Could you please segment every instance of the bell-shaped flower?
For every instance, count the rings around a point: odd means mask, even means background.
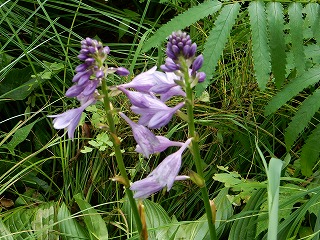
[[[161,72],[156,71],[157,67],[155,65],[154,67],[145,72],[142,73],[136,76],[131,82],[124,84],[123,84],[118,87],[127,88],[132,88],[140,92],[149,92],[149,89],[155,85],[156,85],[158,79],[157,79],[156,75]]]
[[[149,98],[150,106],[146,108],[142,108],[137,106],[132,106],[131,109],[134,113],[138,114],[141,116],[138,123],[147,126],[151,129],[157,129],[162,127],[168,124],[175,113],[177,111],[185,104],[184,102],[180,103],[174,107],[172,108],[169,107],[164,103],[158,99],[155,99]]]
[[[125,93],[132,104],[132,105],[143,108],[148,108],[152,102],[150,102],[150,100],[156,98],[155,96],[152,96],[148,94],[139,92],[131,91],[128,90],[124,88],[119,86],[118,89]]]
[[[171,72],[165,73],[158,71],[156,71],[157,67],[155,66],[149,70],[138,75],[130,82],[125,84],[119,85],[118,88],[132,88],[139,92],[146,93],[151,93],[149,92],[160,94],[161,101],[165,101],[169,99],[173,96],[178,95],[185,96],[185,92],[181,88],[180,86],[175,83],[175,81],[181,78],[175,74]],[[165,95],[164,97],[161,95]]]
[[[171,189],[175,180],[185,180],[186,178],[185,176],[181,177],[178,176],[181,166],[182,159],[182,155],[183,151],[187,148],[191,141],[189,138],[182,146],[178,151],[166,157],[147,177],[141,180],[135,182],[131,185],[130,189],[135,191],[134,198],[144,199],[157,192],[161,190],[162,188],[167,187],[167,192]]]
[[[137,143],[140,147],[141,153],[148,159],[149,155],[154,153],[156,148],[159,144],[160,143],[158,139],[149,129],[142,125],[138,124],[134,122],[121,112],[118,114],[129,124],[132,129],[133,135]]]
[[[47,117],[54,118],[53,123],[53,127],[56,129],[62,129],[66,128],[68,133],[68,137],[73,140],[75,130],[79,123],[81,116],[81,115],[85,108],[95,102],[95,98],[92,98],[84,104],[79,107],[80,108],[71,109],[61,114],[54,115],[50,115]]]
[[[155,137],[159,140],[159,144],[155,145],[153,150],[154,152],[152,153],[159,153],[164,151],[169,147],[173,146],[177,146],[181,147],[183,144],[182,142],[172,141],[167,138],[163,136],[157,136]],[[139,144],[136,147],[135,151],[139,153],[143,153],[141,148]]]

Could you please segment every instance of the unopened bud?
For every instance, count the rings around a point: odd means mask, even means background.
[[[129,70],[127,70],[127,69],[123,67],[119,67],[118,69],[117,67],[116,73],[121,76],[126,76],[130,74]]]
[[[195,172],[190,170],[190,175],[189,173],[190,178],[195,184],[201,188],[205,186],[205,180],[199,175]]]

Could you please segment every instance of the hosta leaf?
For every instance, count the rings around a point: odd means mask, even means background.
[[[84,221],[92,239],[103,240],[108,240],[108,233],[105,221],[103,220],[101,216],[89,203],[84,200],[83,199],[80,194],[78,194],[73,197],[80,208],[83,214]]]
[[[11,232],[14,233],[14,238],[17,240],[22,240],[34,237],[31,230],[32,229],[30,221],[34,213],[33,209],[27,209],[23,208],[16,208],[12,213],[5,223],[9,227]],[[25,231],[28,230],[30,231]]]
[[[145,211],[146,219],[146,223],[148,230],[148,235],[150,239],[158,240],[167,239],[173,239],[174,235],[180,225],[175,221],[170,218],[165,210],[157,203],[155,203],[146,199],[143,202]],[[127,200],[123,206],[123,210],[129,218],[129,224],[133,219],[131,218],[132,214],[131,209]],[[130,239],[140,239],[138,235],[137,235]]]
[[[7,240],[14,240],[13,235],[10,231],[6,226],[2,220],[1,218],[0,221],[0,239]]]
[[[279,193],[280,179],[283,163],[284,162],[279,159],[273,158],[270,159],[268,170],[268,204],[269,208],[268,210],[269,214],[268,229],[268,238],[269,240],[273,239],[277,239],[278,220],[279,202]]]
[[[58,240],[58,234],[57,236],[54,222],[55,224],[55,203],[53,202],[50,202],[40,205],[36,211],[35,211],[33,220],[31,223],[33,231],[34,229],[35,234],[37,237],[37,239],[50,240]]]
[[[283,8],[282,4],[278,2],[271,2],[267,4],[267,12],[269,28],[269,34],[270,40],[269,44],[270,48],[271,60],[272,72],[275,78],[275,83],[278,88],[280,88],[285,80],[286,68],[286,63],[285,42],[284,35],[283,28],[284,30]]]
[[[252,45],[252,54],[255,74],[260,89],[264,90],[268,81],[270,77],[270,58],[268,42],[267,33],[267,28],[265,8],[263,1],[251,1],[248,8],[250,21],[250,26],[252,34],[252,39],[251,37]]]
[[[34,125],[37,121],[35,121],[31,123],[18,129],[14,134],[10,142],[6,145],[5,146],[13,153],[16,146],[25,140],[29,134]]]
[[[312,170],[315,164],[319,158],[320,150],[319,146],[320,138],[320,124],[318,124],[316,128],[313,130],[311,134],[306,141],[301,150],[301,155],[300,159],[301,169],[302,174],[306,176],[310,176],[312,174]]]
[[[283,89],[274,96],[266,107],[265,110],[265,114],[268,115],[275,112],[278,109],[282,106],[293,97],[295,96],[304,89],[320,81],[320,66],[316,66],[312,68],[311,68],[307,71],[305,71],[303,75],[299,76],[296,78],[291,80],[291,82],[286,85]]]
[[[222,53],[236,19],[239,12],[240,6],[239,2],[238,3],[230,4],[223,7],[219,15],[215,21],[214,26],[210,32],[207,40],[204,46],[203,56],[204,58],[204,62],[203,66],[201,70],[205,72],[207,76],[205,82],[201,83],[196,86],[196,93],[199,97],[201,94],[210,83],[210,79],[211,79],[217,65],[219,59]]]
[[[265,189],[259,189],[254,192],[251,196],[249,200],[246,205],[240,213],[233,216],[236,218],[231,228],[228,240],[250,240],[255,239],[255,236],[258,216],[257,214],[253,214],[253,211],[258,211],[265,198],[264,193],[265,195]]]
[[[84,228],[77,221],[77,219],[72,216],[69,211],[65,203],[62,203],[58,211],[57,218],[57,219],[59,223],[59,228],[60,236],[61,238],[66,240],[73,239],[88,239],[88,237]]]
[[[205,240],[210,240],[209,231],[206,215],[204,215],[196,221],[193,222],[188,224],[181,225],[176,234],[175,239],[179,239],[198,240],[198,239]]]
[[[186,27],[207,16],[215,13],[221,8],[222,4],[218,1],[207,1],[203,3],[193,7],[189,9],[185,12],[177,16],[164,25],[158,29],[154,35],[144,44],[142,51],[145,52],[154,47],[158,45],[167,37],[174,31],[180,30]]]
[[[302,11],[302,7],[301,3],[298,3],[294,2],[289,5],[288,9],[289,19],[290,19],[289,24],[291,40],[292,51],[294,56],[294,61],[298,76],[299,75],[301,75],[305,69],[305,56],[303,46],[303,24]]]
[[[290,149],[290,148],[299,135],[305,129],[312,118],[317,111],[319,110],[320,106],[320,89],[317,89],[312,95],[308,96],[308,98],[304,100],[298,111],[296,113],[292,120],[288,126],[285,133],[285,140],[287,148]]]

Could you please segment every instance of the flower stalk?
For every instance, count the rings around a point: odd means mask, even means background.
[[[184,75],[185,84],[186,98],[186,104],[188,120],[188,131],[189,135],[192,139],[191,146],[193,157],[196,169],[198,175],[203,181],[205,183],[202,164],[201,163],[200,149],[198,143],[198,139],[197,134],[195,129],[194,114],[193,107],[194,109],[194,98],[191,79],[189,73],[189,69],[187,64],[184,58],[180,58],[179,61],[181,65],[181,71]],[[204,184],[200,187],[202,198],[204,203],[208,224],[210,236],[210,239],[216,240],[217,238],[212,211],[210,204],[210,201],[206,184]]]
[[[108,93],[108,88],[106,83],[106,79],[102,79],[102,90],[104,102],[105,112],[106,110],[107,119],[109,127],[109,130],[112,137],[113,146],[117,163],[121,176],[122,177],[124,181],[125,191],[129,200],[133,215],[136,223],[137,229],[141,237],[141,239],[146,239],[141,235],[142,231],[142,223],[139,214],[138,208],[135,200],[133,197],[133,192],[129,189],[130,185],[130,183],[126,170],[121,151],[119,139],[118,139],[112,111],[111,106],[111,104]]]

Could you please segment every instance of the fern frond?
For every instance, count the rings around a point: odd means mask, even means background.
[[[302,148],[301,152],[300,161],[302,174],[306,176],[310,176],[312,173],[312,169],[314,166],[319,157],[320,151],[319,145],[320,139],[320,124],[317,125],[317,126],[309,136]]]
[[[309,25],[318,44],[320,44],[320,33],[319,29],[320,23],[320,7],[318,3],[310,3],[306,5],[305,10],[306,14],[306,18],[309,23]]]
[[[157,46],[167,37],[174,31],[183,29],[186,27],[191,25],[197,21],[209,15],[213,14],[218,11],[222,6],[221,2],[217,1],[208,1],[193,7],[189,9],[185,12],[177,16],[164,25],[158,29],[155,33],[145,44],[142,50],[144,52],[149,50],[153,47]]]
[[[291,50],[293,53],[294,57],[294,61],[295,67],[297,71],[297,75],[301,75],[304,72],[305,68],[305,55],[303,49],[303,24],[302,11],[302,7],[301,3],[298,3],[294,2],[289,5],[288,9],[289,19],[290,19],[289,24],[291,40],[291,46],[292,46]]]
[[[252,54],[255,73],[259,87],[260,89],[264,90],[269,79],[270,69],[270,58],[268,42],[267,33],[267,28],[265,8],[265,4],[261,1],[254,1],[250,3],[248,8],[250,21],[250,26],[252,34]]]
[[[291,80],[291,82],[286,85],[283,89],[274,96],[266,107],[265,110],[265,115],[269,115],[269,114],[273,113],[282,106],[293,97],[295,96],[304,89],[311,85],[313,85],[318,82],[319,82],[320,78],[320,66],[316,65],[315,67],[311,68],[304,72],[304,74],[299,76],[296,78]]]
[[[283,33],[284,28],[283,7],[281,3],[277,2],[271,2],[267,4],[267,13],[269,28],[269,34],[270,42],[269,42],[271,58],[271,66],[272,72],[275,78],[275,84],[279,89],[285,81],[286,67],[286,61],[285,44],[284,31]]]
[[[209,36],[204,46],[203,56],[204,58],[204,62],[203,66],[201,70],[205,72],[207,76],[206,81],[196,86],[196,95],[200,95],[210,83],[210,79],[211,79],[224,48],[236,19],[239,12],[240,6],[239,2],[238,3],[230,4],[223,7],[219,15],[215,21],[215,25],[211,31],[210,30]]]
[[[285,133],[285,140],[287,148],[290,149],[290,148],[299,135],[306,127],[316,112],[319,110],[320,106],[320,89],[317,89],[316,91],[305,100],[303,102],[299,109],[288,126]]]

